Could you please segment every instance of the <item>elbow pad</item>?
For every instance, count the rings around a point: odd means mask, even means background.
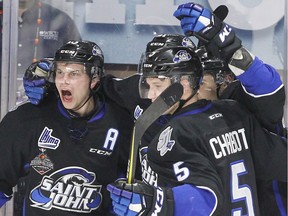
[[[242,47],[236,51],[233,55],[228,65],[232,72],[237,76],[238,76],[242,74],[250,67],[253,62],[255,58],[256,57],[243,47]]]

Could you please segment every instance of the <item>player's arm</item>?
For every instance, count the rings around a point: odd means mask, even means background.
[[[265,64],[259,59],[252,54],[245,48],[242,45],[241,41],[230,26],[223,22],[208,9],[203,7],[200,5],[192,3],[189,3],[180,5],[173,15],[180,20],[182,29],[186,35],[193,35],[196,37],[206,46],[207,50],[215,56],[226,60],[230,68],[240,81],[249,93],[259,96],[272,93],[283,87],[283,84],[277,71],[272,66]]]
[[[27,170],[25,164],[29,163],[31,159],[31,156],[37,148],[37,146],[32,146],[31,136],[28,135],[29,131],[33,130],[33,122],[29,121],[29,116],[34,116],[34,110],[29,108],[31,107],[37,108],[31,104],[27,104],[17,108],[16,110],[7,113],[1,121],[0,126],[0,189],[0,205],[4,205],[12,196],[13,192],[12,189],[17,183],[19,179],[25,175]],[[18,110],[27,105],[30,105],[27,109],[22,112],[18,112]]]
[[[17,182],[16,177],[18,174],[15,168],[16,165],[19,160],[19,159],[14,157],[10,157],[13,151],[12,142],[8,142],[7,143],[8,139],[12,141],[13,137],[17,136],[17,132],[13,135],[7,136],[7,134],[10,134],[17,131],[16,127],[10,131],[10,133],[6,130],[9,126],[5,123],[6,119],[9,121],[6,117],[9,113],[3,118],[3,119],[0,124],[0,148],[3,148],[0,152],[0,159],[1,163],[0,168],[0,208],[8,201],[10,200],[13,194],[12,190],[13,186],[15,186]],[[14,152],[14,153],[18,151],[17,147],[16,149],[15,147]]]
[[[279,73],[271,66],[262,62],[259,58],[255,57],[244,48],[242,48],[235,52],[229,65],[232,71],[236,76],[241,83],[243,91],[243,101],[245,105],[257,118],[263,127],[278,134],[283,135],[283,128],[282,121],[284,109],[283,108],[285,104],[285,91],[284,86],[281,80]]]
[[[153,213],[156,215],[170,216],[195,215],[210,215],[214,212],[217,199],[214,194],[207,190],[201,189],[192,185],[186,184],[172,188],[154,187],[141,182],[137,182],[133,184],[129,184],[119,181],[108,185],[107,189],[110,192],[110,196],[113,202],[113,209],[116,214],[124,216],[125,215],[153,215]]]
[[[272,94],[280,89],[284,87],[279,74],[274,67],[264,63],[257,57],[256,57],[243,47],[235,52],[229,62],[229,66],[231,70],[241,82],[247,93],[253,95],[257,97],[264,96],[268,94]]]
[[[264,63],[244,48],[241,41],[237,36],[232,28],[216,17],[209,9],[205,8],[198,4],[193,3],[181,4],[174,13],[174,16],[180,20],[183,32],[187,35],[193,35],[199,39],[206,48],[212,55],[223,59],[227,62],[229,67],[241,82],[248,99],[245,104],[257,117],[260,120],[264,127],[274,132],[281,134],[281,125],[280,125],[283,115],[283,108],[285,101],[285,92],[283,84],[277,71],[271,66]]]
[[[109,75],[104,76],[101,82],[103,92],[105,95],[107,97],[125,109],[126,109],[131,113],[133,114],[135,107],[138,105],[143,108],[147,107],[151,104],[151,100],[145,99],[140,98],[139,92],[138,87],[139,89],[139,83],[140,75],[136,74],[122,79]]]

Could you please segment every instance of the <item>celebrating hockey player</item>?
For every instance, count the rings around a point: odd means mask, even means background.
[[[233,212],[238,214],[255,215],[260,215],[258,205],[256,183],[256,177],[263,179],[277,179],[286,181],[286,166],[280,168],[279,164],[285,160],[287,156],[285,142],[282,138],[269,133],[261,127],[252,114],[245,110],[235,101],[227,100],[216,100],[212,102],[207,100],[198,100],[196,93],[199,87],[199,81],[202,74],[201,62],[194,50],[186,47],[164,47],[147,54],[141,65],[140,71],[142,75],[140,79],[140,95],[153,101],[170,85],[175,82],[182,83],[184,91],[182,100],[171,116],[167,116],[167,122],[157,133],[153,140],[148,143],[143,140],[140,147],[140,154],[142,171],[145,175],[142,180],[131,184],[121,180],[107,186],[111,193],[115,214],[123,215],[229,215]],[[262,166],[267,157],[277,157],[267,166]],[[277,142],[278,145],[273,145],[271,150],[271,142]],[[279,166],[279,171],[275,171]]]
[[[252,54],[243,47],[240,39],[236,36],[234,31],[231,27],[224,23],[208,10],[200,5],[193,3],[188,3],[179,6],[173,15],[181,21],[182,29],[185,35],[193,35],[199,39],[200,43],[204,45],[211,54],[226,60],[229,67],[225,67],[220,70],[216,70],[217,73],[215,77],[218,84],[218,93],[220,99],[232,99],[236,100],[242,104],[254,114],[263,127],[279,135],[283,136],[285,133],[282,122],[285,102],[285,91],[284,86],[277,71],[271,66],[263,63],[260,59]],[[264,180],[257,181],[260,210],[262,215],[287,215],[287,182],[269,181]]]
[[[1,207],[12,195],[12,189],[16,184],[19,178],[25,176],[26,180],[26,191],[23,211],[23,215],[36,216],[43,215],[110,215],[111,202],[106,188],[107,184],[126,174],[130,138],[133,120],[127,112],[121,109],[110,100],[104,97],[99,90],[99,84],[103,74],[104,56],[99,46],[93,42],[87,41],[69,41],[56,52],[51,72],[51,77],[56,86],[58,97],[51,97],[48,104],[44,103],[39,106],[27,103],[8,113],[3,119],[0,125],[0,158],[1,162],[0,175],[0,201]],[[44,60],[32,64],[28,69],[27,74],[38,77],[50,63]]]

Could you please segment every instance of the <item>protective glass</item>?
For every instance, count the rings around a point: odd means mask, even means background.
[[[139,93],[141,98],[155,99],[158,96],[169,86],[173,83],[173,81],[171,77],[161,76],[163,75],[159,76],[152,76],[144,77],[146,76],[141,76],[139,83]]]

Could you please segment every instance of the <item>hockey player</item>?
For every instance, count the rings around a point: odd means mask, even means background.
[[[140,95],[154,101],[160,93],[172,83],[179,82],[183,85],[184,92],[182,98],[182,102],[176,110],[150,143],[141,142],[140,150],[142,170],[146,174],[142,181],[131,184],[120,181],[108,185],[108,190],[110,191],[115,213],[119,215],[194,215],[231,215],[232,213],[242,215],[259,215],[256,182],[256,177],[263,179],[269,179],[273,178],[286,181],[286,167],[278,167],[287,157],[285,141],[279,137],[269,133],[261,127],[253,116],[235,101],[229,100],[199,100],[196,93],[201,75],[201,63],[194,51],[185,47],[165,47],[156,50],[152,53],[148,54],[142,65],[143,74],[141,78]],[[267,158],[275,158],[270,164],[263,165]],[[271,146],[271,142],[277,142],[277,144]]]
[[[98,89],[103,73],[104,56],[97,44],[87,41],[69,41],[56,52],[51,74],[58,93],[58,98],[51,97],[48,103],[37,106],[27,103],[10,112],[5,116],[0,124],[0,158],[1,162],[0,175],[0,201],[1,207],[12,195],[12,188],[17,182],[20,177],[25,176],[26,180],[26,192],[23,211],[23,215],[36,216],[43,215],[110,215],[111,202],[106,188],[107,184],[126,174],[130,137],[133,121],[128,112],[122,110],[110,100],[104,97]],[[28,69],[28,74],[34,73],[39,74],[43,72],[38,66],[46,63],[43,61],[32,64]]]
[[[210,11],[200,5],[192,3],[188,3],[179,6],[173,15],[181,21],[181,27],[186,36],[195,35],[211,54],[227,61],[229,68],[227,67],[216,74],[216,80],[218,84],[219,99],[233,99],[239,102],[252,112],[264,128],[282,136],[285,135],[282,122],[285,99],[285,91],[284,86],[280,79],[279,75],[274,68],[269,65],[265,64],[258,58],[253,55],[242,46],[233,29],[229,26],[222,22]],[[287,182],[282,183],[275,180],[271,181],[258,181],[258,192],[261,214],[263,215],[280,216],[287,215]]]

